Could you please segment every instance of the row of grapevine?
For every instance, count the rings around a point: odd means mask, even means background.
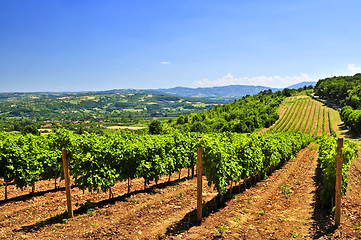
[[[309,144],[313,138],[309,135],[297,133],[268,133],[264,134],[250,134],[246,135],[234,134],[216,134],[203,137],[200,143],[203,148],[203,168],[209,184],[213,183],[215,187],[220,194],[224,194],[227,190],[230,181],[237,182],[241,180],[260,173],[266,173],[271,169],[284,164],[294,156],[300,150]]]
[[[77,185],[82,189],[87,189],[90,191],[98,191],[99,189],[106,191],[113,186],[116,182],[136,178],[143,178],[146,184],[154,180],[157,182],[161,176],[172,174],[184,168],[192,168],[195,164],[196,155],[195,146],[196,135],[186,134],[162,135],[157,136],[151,135],[116,135],[103,137],[93,134],[84,134],[71,142],[77,149],[73,153],[70,163],[70,169]]]
[[[57,148],[55,143],[57,142],[56,135],[50,135],[46,137],[36,137],[30,134],[25,136],[21,135],[12,135],[1,133],[0,136],[0,178],[4,179],[5,183],[13,181],[18,188],[23,188],[29,186],[34,186],[35,182],[41,179],[47,179],[60,176],[61,166],[61,152],[59,148]]]
[[[350,106],[344,106],[341,111],[341,117],[342,119],[349,128],[353,131],[357,133],[361,133],[361,110],[359,109],[354,109]]]
[[[322,178],[323,188],[320,195],[323,206],[334,206],[335,187],[336,179],[336,170],[337,148],[337,139],[334,137],[328,135],[324,135],[318,140],[320,145],[318,154],[318,158],[320,163],[320,167],[322,171]],[[344,139],[343,152],[342,179],[342,187],[341,192],[342,196],[346,194],[347,187],[348,183],[347,176],[348,171],[353,159],[357,157],[358,155],[357,145],[354,143]]]
[[[62,175],[61,149],[66,149],[70,174],[80,189],[92,191],[108,191],[116,182],[129,179],[142,178],[148,183],[153,180],[157,181],[162,175],[171,174],[184,168],[190,168],[195,165],[196,153],[196,134],[180,134],[155,136],[151,135],[138,135],[128,132],[110,136],[102,136],[86,133],[82,135],[76,135],[61,128],[56,134],[50,134],[46,136],[34,136],[30,134],[25,136],[4,134],[0,134],[0,178],[4,179],[5,183],[12,182],[19,188],[35,185],[36,180],[55,178]]]
[[[7,182],[13,182],[17,187],[21,188],[34,185],[37,180],[55,178],[62,176],[61,153],[62,148],[66,150],[69,163],[69,171],[75,183],[81,190],[98,191],[108,191],[116,182],[137,178],[143,178],[146,184],[153,180],[158,181],[161,176],[171,174],[185,168],[193,168],[196,160],[196,146],[200,144],[204,149],[204,172],[209,182],[214,184],[219,193],[224,193],[229,181],[238,181],[261,172],[266,172],[271,168],[284,163],[311,141],[311,137],[306,135],[286,133],[242,134],[231,133],[203,135],[198,141],[196,134],[149,135],[139,135],[128,132],[122,132],[118,134],[109,136],[102,136],[86,133],[82,135],[76,135],[63,129],[59,129],[56,134],[50,134],[46,136],[0,134],[0,177]]]

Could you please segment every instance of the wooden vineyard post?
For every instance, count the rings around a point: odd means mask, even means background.
[[[5,200],[9,199],[8,198],[8,184],[6,179],[5,181]]]
[[[130,193],[131,183],[130,182],[131,180],[129,176],[128,181],[128,194]]]
[[[202,147],[198,146],[197,153],[197,221],[199,224],[202,220]]]
[[[336,182],[335,205],[335,225],[338,226],[340,225],[341,215],[341,197],[342,177],[342,156],[343,140],[342,138],[338,138],[337,143],[337,152],[336,171]]]
[[[66,156],[66,150],[63,149],[62,152],[63,167],[64,171],[65,186],[66,190],[67,206],[68,217],[71,218],[73,217],[73,213],[71,201],[70,184],[70,179],[69,175],[68,162]]]

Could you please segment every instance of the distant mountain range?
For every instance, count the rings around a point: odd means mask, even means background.
[[[184,97],[188,97],[204,99],[218,101],[226,102],[230,102],[237,98],[247,95],[254,95],[262,91],[270,89],[273,91],[278,91],[279,89],[260,86],[236,85],[229,85],[231,86],[212,87],[200,88],[196,88],[178,87],[166,89],[146,90],[141,90],[153,94],[161,94],[174,95]]]
[[[184,97],[188,97],[204,99],[218,101],[226,102],[230,102],[235,99],[240,98],[246,95],[254,95],[262,91],[271,89],[273,92],[278,91],[284,88],[273,88],[261,86],[239,85],[229,85],[229,86],[198,88],[179,87],[164,89],[145,89],[139,91],[155,94],[161,94],[174,95]],[[317,82],[303,82],[287,87],[288,88],[293,89],[297,89],[302,87],[311,85],[315,86]]]
[[[70,95],[85,94],[116,94],[125,93],[123,94],[138,93],[156,94],[165,95],[171,95],[186,98],[196,98],[206,100],[206,101],[221,102],[227,103],[247,95],[253,95],[257,94],[262,91],[271,89],[273,92],[278,91],[284,88],[273,88],[262,86],[238,85],[230,85],[228,86],[197,88],[178,87],[165,89],[166,88],[158,89],[117,89],[102,91],[94,91],[72,92],[55,92],[11,93],[0,93],[0,101],[6,99],[14,97],[25,97],[29,95],[36,94],[43,97],[47,96],[50,97]],[[315,86],[317,82],[302,82],[288,87],[286,87],[292,89],[296,89],[311,85]]]
[[[302,82],[288,87],[286,88],[292,89],[296,89],[301,88],[305,86],[310,86],[310,85],[314,86],[318,83],[316,82]]]

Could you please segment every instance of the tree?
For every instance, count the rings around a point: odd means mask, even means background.
[[[185,123],[185,117],[182,115],[180,115],[177,120],[177,124],[181,125]]]
[[[27,127],[26,125],[22,131],[22,134],[25,135],[30,133],[31,134],[36,135],[34,136],[39,136],[40,134],[40,133],[35,125],[27,125]]]
[[[190,130],[192,132],[199,132],[203,133],[208,132],[208,127],[205,123],[201,122],[196,122],[192,124]]]
[[[149,133],[152,134],[160,134],[162,131],[162,123],[158,120],[153,120],[149,126]]]
[[[292,90],[288,88],[286,88],[282,90],[282,94],[287,97],[290,97],[292,94]]]

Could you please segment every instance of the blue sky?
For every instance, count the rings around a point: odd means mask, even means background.
[[[257,0],[253,1],[185,0],[180,1],[158,0],[61,0],[0,0],[0,92],[27,91],[80,91],[131,88],[166,88],[180,86],[194,87],[217,86],[235,84],[260,85],[275,87],[284,87],[303,81],[313,81],[330,76],[351,75],[361,71],[361,18],[359,14],[361,7],[361,0],[333,0],[275,1]]]

